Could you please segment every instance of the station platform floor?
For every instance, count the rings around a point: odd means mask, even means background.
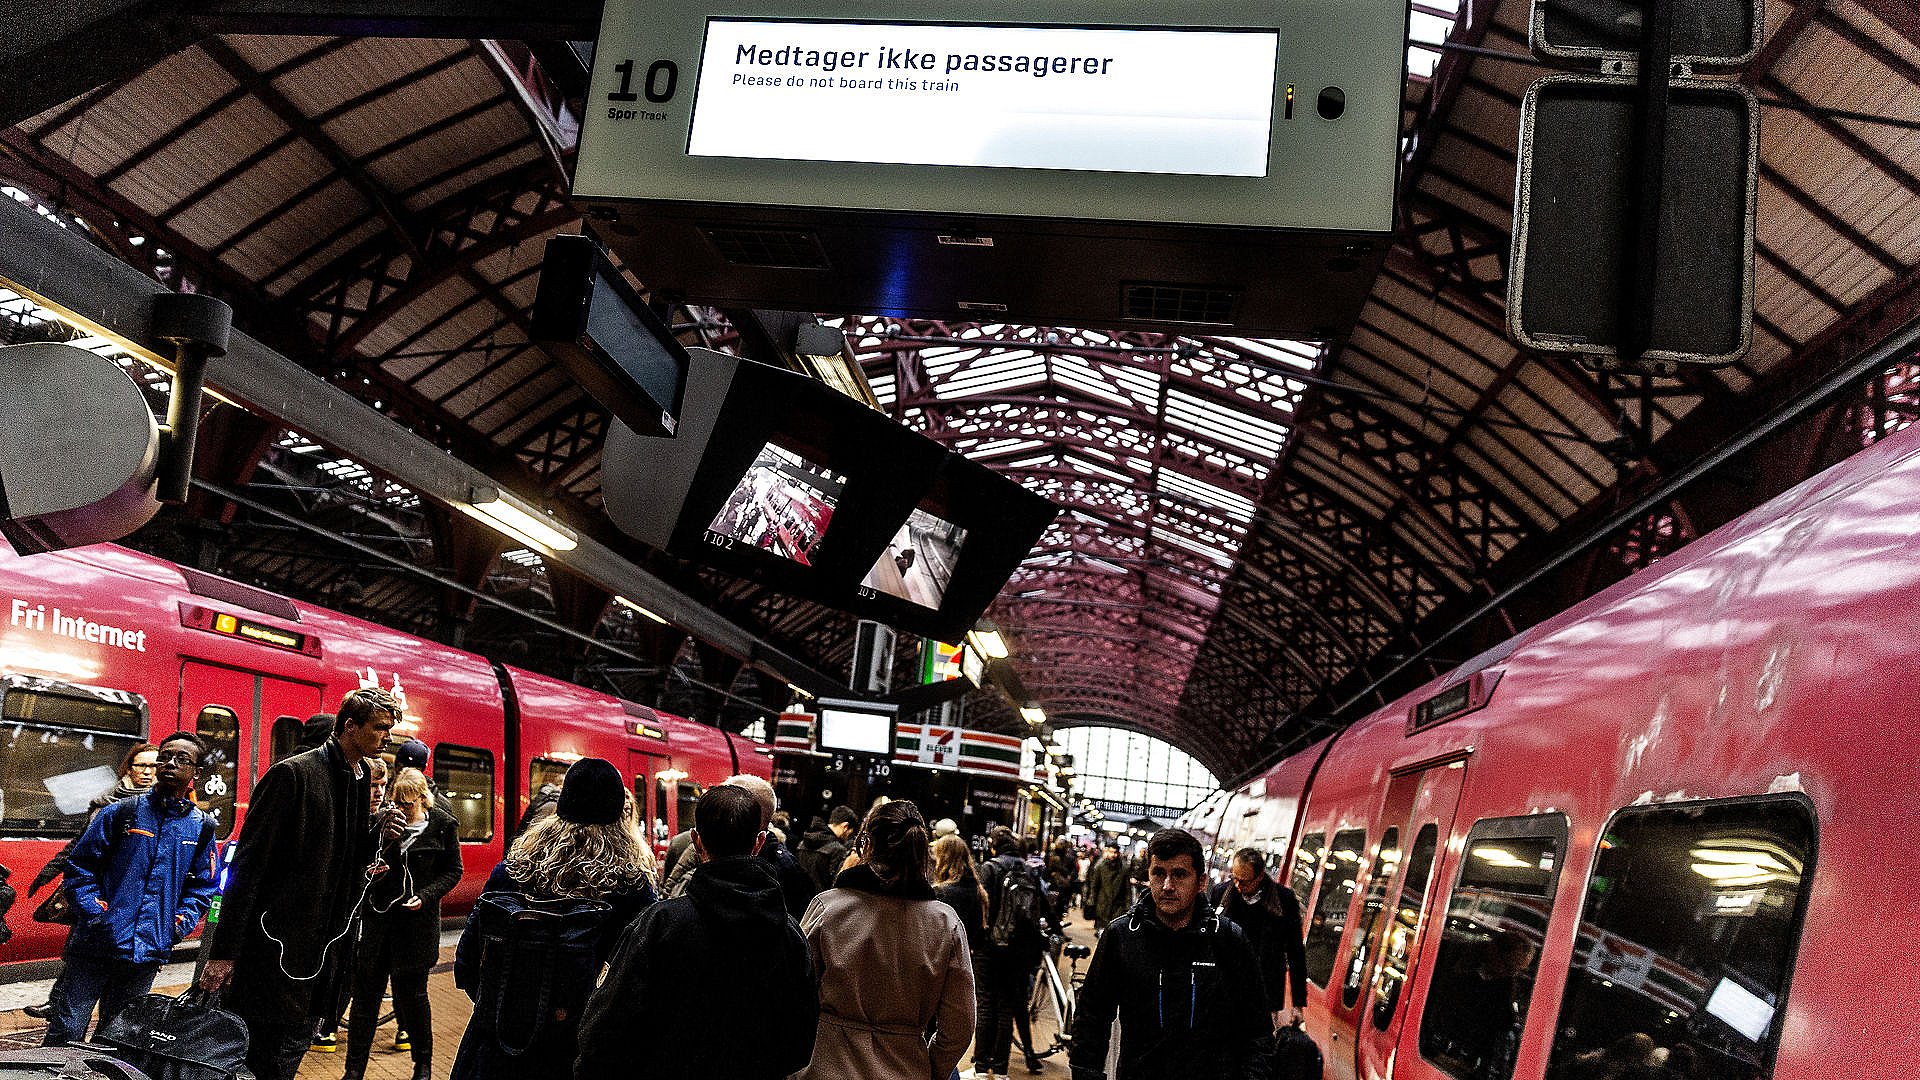
[[[435,1023],[433,1077],[448,1077],[472,1007],[465,994],[454,986],[451,968],[456,931],[447,933],[442,940],[441,962],[429,978],[429,995]],[[0,985],[0,1050],[38,1047],[45,1032],[45,1022],[28,1016],[21,1008],[44,1000],[51,979]],[[393,1050],[394,1030],[391,1020],[378,1030],[366,1075],[369,1080],[410,1080],[412,1069],[410,1052]],[[344,1069],[346,1033],[343,1025],[338,1035],[340,1050],[334,1053],[309,1052],[299,1072],[298,1080],[338,1080]],[[1070,1075],[1064,1052],[1043,1058],[1041,1073],[1028,1073],[1016,1044],[1011,1065],[1011,1077],[1038,1077],[1064,1080]],[[154,987],[157,993],[184,992],[192,973],[192,964],[172,964],[163,969]],[[1094,939],[1090,922],[1075,917],[1066,930],[1070,940],[1091,945]],[[1044,1020],[1034,1026],[1035,1041],[1043,1048],[1053,1044],[1054,1031],[1050,1021]],[[964,1076],[971,1064],[970,1052],[959,1065]],[[650,1047],[636,1045],[636,1053],[644,1053]],[[654,1047],[666,1045],[662,1035]],[[1062,980],[1068,975],[1063,964]]]

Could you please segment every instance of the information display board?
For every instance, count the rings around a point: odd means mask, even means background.
[[[708,21],[687,152],[696,156],[1254,177],[1267,175],[1279,32],[755,21],[717,18]],[[894,130],[935,129],[941,138],[847,138],[845,133],[871,125]],[[1169,82],[1166,71],[1207,71],[1207,78]]]
[[[1404,0],[1055,0],[1042,7],[1013,0],[976,0],[964,19],[930,19],[926,6],[903,0],[750,0],[721,8],[688,0],[612,0],[603,12],[572,188],[597,233],[647,285],[712,305],[1073,325],[1231,328],[1246,333],[1333,339],[1356,319],[1393,232],[1408,10]]]

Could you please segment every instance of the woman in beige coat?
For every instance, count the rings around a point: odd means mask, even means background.
[[[820,981],[821,1014],[813,1058],[794,1080],[948,1080],[972,1037],[975,1013],[972,969],[964,926],[952,908],[936,900],[928,878],[929,832],[913,802],[895,801],[870,809],[856,844],[861,863],[839,873],[833,888],[816,896],[800,920]]]

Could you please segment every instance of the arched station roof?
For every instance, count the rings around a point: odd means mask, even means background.
[[[1336,706],[1568,539],[1919,311],[1920,26],[1897,0],[1773,3],[1760,60],[1741,78],[1764,98],[1753,348],[1739,364],[1662,379],[1606,375],[1516,349],[1505,333],[1504,293],[1520,94],[1542,71],[1511,56],[1525,52],[1526,0],[1451,8],[1414,3],[1398,237],[1356,326],[1335,342],[1251,341],[1196,332],[947,324],[834,312],[882,407],[902,421],[1049,496],[1064,511],[991,610],[1016,643],[1019,677],[1058,723],[1117,723],[1162,735],[1224,777],[1320,733]],[[227,36],[210,38],[0,132],[0,184],[163,282],[227,297],[245,330],[822,670],[845,670],[853,636],[849,617],[670,560],[616,535],[598,513],[603,412],[527,336],[543,240],[581,227],[564,196],[579,107],[525,45],[513,41]],[[688,664],[683,638],[608,606],[606,594],[539,560],[502,561],[500,542],[351,463],[352,446],[323,448],[230,408],[209,418],[212,478],[253,501],[360,538],[393,556],[514,596],[653,662],[585,666],[618,689]],[[252,508],[206,498],[195,509],[208,525],[171,524],[146,542],[174,556],[428,632],[553,668],[586,669],[572,643],[529,636],[380,561],[347,562]],[[1912,415],[1913,381],[1895,372],[1827,418],[1765,473],[1679,501],[1629,528],[1534,602],[1511,605],[1472,637],[1485,644],[1618,577]],[[678,306],[674,324],[690,344],[746,349],[751,313]],[[1,302],[0,342],[36,334],[34,319]],[[969,723],[1018,727],[1008,704],[979,701]],[[744,693],[720,658],[708,657],[705,680]],[[848,138],[915,139],[938,134],[875,130]]]

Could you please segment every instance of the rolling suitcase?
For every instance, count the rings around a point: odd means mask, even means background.
[[[1270,1075],[1273,1080],[1321,1080],[1323,1073],[1323,1060],[1321,1052],[1315,1043],[1297,1023],[1282,1028],[1274,1034],[1270,1062]]]
[[[80,1044],[7,1051],[0,1052],[0,1080],[131,1080],[149,1080],[145,1073],[112,1056],[106,1049]]]

